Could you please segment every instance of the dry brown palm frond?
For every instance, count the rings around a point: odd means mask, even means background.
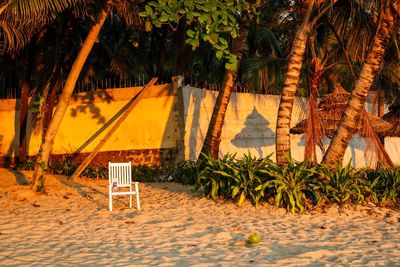
[[[371,116],[363,108],[362,117],[360,122],[362,129],[362,136],[366,137],[366,142],[365,157],[367,161],[369,166],[373,165],[373,163],[382,163],[390,167],[394,167],[392,160],[391,160],[378,136],[374,130],[372,126],[372,121],[370,120]]]

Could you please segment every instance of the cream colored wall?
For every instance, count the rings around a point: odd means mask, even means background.
[[[280,99],[280,96],[268,95],[259,95],[244,93],[233,93],[230,100],[227,110],[221,138],[220,149],[220,156],[229,153],[236,153],[238,157],[249,152],[253,155],[259,157],[264,157],[269,154],[273,153],[272,159],[275,160],[275,133],[277,116]],[[217,92],[194,88],[187,86],[183,88],[185,132],[184,140],[185,142],[185,158],[193,160],[197,158],[201,150],[216,98]],[[349,146],[346,151],[343,162],[346,163],[351,160],[354,168],[361,168],[373,164],[375,160],[370,153],[366,155],[365,150],[365,142],[363,138],[359,138],[356,136],[352,138]],[[291,149],[292,157],[297,160],[303,160],[304,156],[305,140],[304,135],[291,135]],[[297,97],[294,104],[291,123],[291,127],[295,126],[298,122],[305,118],[305,109],[307,102],[305,98]],[[317,159],[322,160],[322,152],[317,148]],[[328,147],[330,141],[327,137],[324,141],[325,148]],[[396,156],[393,151],[388,151],[391,157]]]
[[[173,148],[176,144],[175,126],[176,115],[174,109],[175,97],[168,85],[152,86],[142,100],[138,104],[101,150],[106,151],[163,148]],[[104,96],[88,97],[86,93],[77,95],[68,108],[56,137],[53,150],[53,154],[75,153],[80,147],[82,152],[90,152],[107,132],[109,127],[91,142],[85,145],[101,127],[105,125],[131,98],[139,88],[128,88],[107,91],[111,99],[107,100]],[[0,104],[0,118],[2,126],[0,130],[0,139],[2,135],[1,151],[2,155],[14,156],[18,143],[11,144],[18,136],[19,129],[14,126],[15,110],[15,103],[6,107]],[[33,134],[29,142],[29,155],[37,154],[41,141],[39,134]],[[98,115],[94,117],[96,111]]]

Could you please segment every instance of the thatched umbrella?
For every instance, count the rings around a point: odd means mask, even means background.
[[[320,132],[322,136],[332,137],[339,124],[343,113],[347,105],[347,103],[350,97],[350,93],[349,93],[338,84],[333,93],[325,95],[318,104],[317,113],[318,118],[317,119],[318,122],[316,127],[319,127]],[[363,113],[360,117],[360,121],[357,128],[357,132],[363,136],[363,128],[364,114],[367,114],[372,127],[375,133],[379,134],[384,132],[388,130],[392,127],[392,124],[371,114],[367,113]],[[307,119],[301,121],[294,127],[289,130],[293,134],[304,134],[306,129]]]
[[[389,112],[385,114],[385,115],[381,118],[387,122],[391,123],[392,126],[388,130],[383,132],[384,133],[380,133],[380,136],[389,137],[400,137],[400,106],[395,106],[397,107],[391,107]]]

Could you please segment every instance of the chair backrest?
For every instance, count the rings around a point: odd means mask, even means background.
[[[109,162],[109,183],[114,187],[123,187],[130,186],[132,183],[131,166],[131,162],[121,163],[113,163]]]

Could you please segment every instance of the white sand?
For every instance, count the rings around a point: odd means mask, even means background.
[[[201,198],[191,188],[172,183],[140,184],[142,211],[127,208],[128,198],[123,196],[115,202],[113,213],[108,211],[107,180],[80,179],[73,183],[66,181],[64,176],[51,176],[48,195],[31,197],[27,186],[15,186],[29,176],[30,172],[15,173],[0,168],[0,266],[22,266],[26,265],[41,266],[246,266],[342,266],[346,265],[357,266],[387,266],[400,265],[399,223],[400,213],[380,208],[366,208],[348,209],[338,213],[338,208],[331,208],[326,213],[310,215],[290,215],[283,210],[270,207],[253,208],[248,202],[242,209],[231,203],[221,203],[215,204],[212,200]],[[262,237],[261,244],[247,247],[245,241],[250,232],[258,232]]]

